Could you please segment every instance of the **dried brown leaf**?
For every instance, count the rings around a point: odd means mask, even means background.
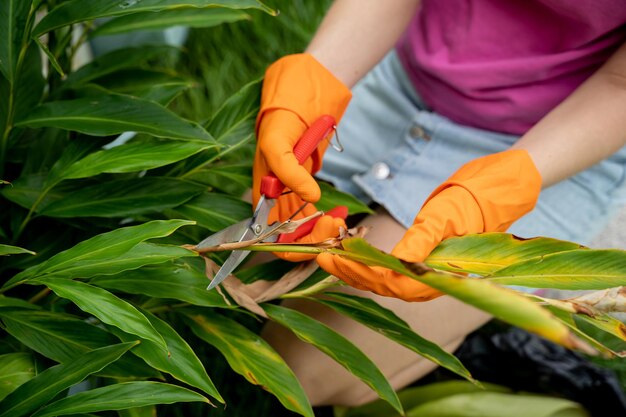
[[[270,287],[266,291],[255,298],[255,301],[259,303],[275,299],[290,291],[298,286],[313,274],[317,270],[318,266],[315,261],[307,261],[299,264],[294,268],[286,273]]]
[[[231,275],[220,284],[228,293],[238,305],[252,312],[265,318],[269,318],[265,312],[252,297],[248,294],[246,286],[237,278],[231,274]]]

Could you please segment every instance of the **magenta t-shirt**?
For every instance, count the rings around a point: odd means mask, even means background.
[[[494,131],[522,134],[565,98],[604,63],[626,39],[626,0],[423,0],[421,8],[397,45],[400,60],[421,97],[434,110],[459,123]]]

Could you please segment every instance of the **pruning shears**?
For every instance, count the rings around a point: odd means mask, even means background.
[[[262,178],[261,185],[261,196],[253,212],[252,216],[211,235],[199,243],[195,248],[200,249],[219,245],[225,243],[239,242],[254,239],[264,235],[270,235],[261,241],[268,242],[290,243],[310,232],[319,218],[315,218],[305,223],[293,232],[288,234],[272,235],[270,230],[278,226],[278,221],[268,226],[268,218],[270,211],[275,204],[275,200],[283,194],[285,186],[272,172]],[[293,151],[299,163],[302,164],[311,156],[322,140],[329,136],[337,127],[333,116],[325,115],[315,121],[303,134],[294,147]],[[251,251],[237,250],[232,252],[213,278],[206,290],[211,290],[219,284],[234,271]],[[348,210],[344,207],[338,207],[326,213],[338,217],[346,217]],[[295,216],[308,203],[304,203],[291,217]]]

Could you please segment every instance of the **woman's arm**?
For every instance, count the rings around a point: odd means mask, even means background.
[[[312,55],[336,77],[350,88],[373,67],[395,44],[415,13],[420,1],[416,0],[395,0],[391,1],[369,0],[337,0],[330,8],[306,51]]]
[[[578,88],[565,100],[551,111],[516,143],[512,148],[525,149],[529,152],[543,179],[543,189],[583,170],[606,158],[626,144],[626,44],[624,44],[601,68]]]

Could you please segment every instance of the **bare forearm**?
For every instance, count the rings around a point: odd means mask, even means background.
[[[591,166],[612,154],[626,144],[626,43],[612,56],[610,60],[563,102],[554,109],[519,140],[513,147],[528,150],[543,179],[543,188],[547,187],[573,175]]]
[[[394,45],[414,14],[420,2],[419,0],[395,0],[391,1],[369,0],[336,0],[329,10],[307,50],[311,54],[347,86],[351,87],[381,59]]]

